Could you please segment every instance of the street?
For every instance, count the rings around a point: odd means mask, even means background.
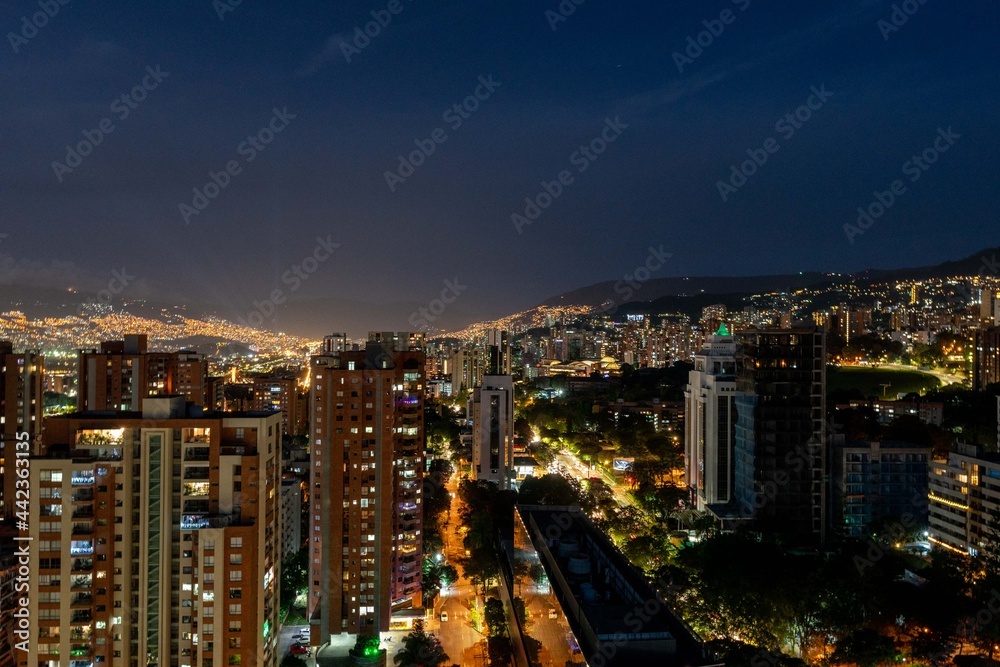
[[[485,636],[473,629],[469,611],[477,595],[472,584],[463,575],[459,562],[465,555],[460,525],[459,510],[462,504],[457,492],[459,474],[454,474],[446,487],[452,499],[447,522],[442,528],[446,562],[456,567],[459,573],[459,581],[442,590],[435,602],[433,618],[428,622],[427,629],[438,634],[443,647],[453,662],[471,666],[486,665],[484,642]],[[447,613],[449,621],[440,621],[442,611]]]

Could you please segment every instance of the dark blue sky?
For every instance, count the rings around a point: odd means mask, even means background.
[[[400,0],[401,12],[348,64],[339,44],[389,1],[314,2],[246,0],[220,20],[211,0],[145,3],[69,2],[15,52],[9,33],[22,33],[22,17],[39,11],[37,2],[2,0],[0,18],[0,212],[0,285],[14,281],[99,287],[123,264],[145,286],[174,290],[234,316],[276,287],[295,299],[322,296],[387,305],[404,323],[412,305],[428,304],[456,276],[467,288],[456,307],[472,315],[497,315],[528,307],[559,292],[630,273],[659,245],[674,254],[658,276],[773,273],[933,264],[995,245],[998,202],[1000,14],[995,2],[927,0],[887,41],[877,22],[893,15],[892,2],[621,2],[588,0],[553,31],[545,10],[558,11],[558,1],[482,3],[462,1]],[[449,138],[392,193],[383,174],[439,127]],[[564,169],[574,180],[536,222],[517,232],[510,218]],[[781,148],[736,192],[723,201],[716,183],[773,136]],[[849,242],[843,226],[899,178],[907,190],[871,228]],[[187,225],[178,208],[232,159],[241,173]],[[915,183],[903,175],[903,164],[949,126],[962,137]],[[116,126],[78,167],[58,180],[52,165],[107,117]],[[628,128],[581,174],[570,156],[617,116]],[[319,235],[342,245],[295,291],[281,276],[313,252]],[[110,105],[156,66],[170,74],[122,121]],[[481,76],[492,75],[501,85],[454,131],[442,113],[473,93]],[[673,57],[726,9],[734,20],[680,73]],[[834,93],[789,139],[775,130],[776,121],[808,101],[814,85]],[[251,163],[238,147],[270,122],[275,107],[296,116]]]

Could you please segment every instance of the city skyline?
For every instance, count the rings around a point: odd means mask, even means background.
[[[122,267],[132,277],[121,296],[143,298],[150,291],[208,303],[227,319],[245,317],[276,288],[294,303],[327,296],[370,305],[369,312],[398,308],[401,319],[438,297],[448,280],[467,286],[451,309],[475,321],[522,310],[563,291],[626,275],[643,262],[651,245],[670,254],[657,276],[829,272],[936,263],[977,251],[994,205],[988,166],[996,148],[994,41],[980,38],[997,9],[982,2],[958,11],[914,0],[901,19],[890,2],[868,2],[841,9],[736,1],[713,7],[575,5],[573,10],[519,3],[487,8],[402,2],[398,13],[356,1],[333,8],[294,3],[277,8],[222,2],[197,7],[130,8],[110,22],[99,8],[65,4],[41,28],[31,25],[34,4],[11,8],[1,17],[10,50],[0,64],[11,147],[0,158],[0,179],[11,186],[1,198],[0,282],[102,290]],[[843,229],[883,203],[888,208],[859,233]],[[89,137],[100,140],[77,166],[69,154]],[[498,271],[510,276],[512,290],[493,290]],[[122,249],[154,246],[157,261]],[[33,244],[29,230],[49,239],[44,249]],[[417,272],[411,266],[426,257],[439,260]],[[369,38],[356,32],[381,16]]]

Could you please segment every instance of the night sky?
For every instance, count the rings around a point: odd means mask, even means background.
[[[993,1],[900,3],[881,1],[830,3],[729,0],[694,2],[563,1],[528,2],[513,0],[491,3],[419,0],[314,2],[250,0],[119,3],[71,0],[34,33],[21,19],[41,11],[37,2],[2,0],[0,9],[0,235],[0,286],[14,282],[98,288],[123,266],[157,294],[181,294],[234,317],[278,287],[291,299],[326,297],[386,305],[404,325],[412,306],[430,303],[455,277],[465,286],[455,307],[472,316],[509,314],[566,290],[621,277],[646,261],[651,246],[673,253],[656,277],[855,270],[933,264],[997,245],[1000,10]],[[867,231],[849,240],[844,228],[898,179],[905,189]],[[293,290],[288,272],[315,251],[318,236],[340,246]],[[231,160],[235,176],[195,215],[181,212]],[[950,128],[948,148],[913,181],[905,165]],[[719,183],[751,155],[768,157],[724,202]],[[435,148],[403,182],[385,177],[420,141]],[[512,222],[544,188],[560,193],[530,225]],[[101,143],[69,171],[66,146],[86,142],[85,131]],[[376,19],[388,23],[360,49],[354,29]],[[806,122],[777,123],[812,102]],[[600,155],[577,152],[604,134]],[[142,102],[120,98],[145,82]],[[452,108],[479,92],[472,112]],[[812,90],[833,93],[822,102]]]

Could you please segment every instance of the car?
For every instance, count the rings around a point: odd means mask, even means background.
[[[548,618],[551,619],[556,619],[558,618],[558,614],[555,608],[550,608],[548,611]]]
[[[290,649],[291,654],[296,655],[303,655],[308,653],[309,649],[301,644],[297,642],[293,643]]]
[[[449,620],[448,613],[447,611],[442,611],[440,615],[440,619],[442,622],[446,622]]]

